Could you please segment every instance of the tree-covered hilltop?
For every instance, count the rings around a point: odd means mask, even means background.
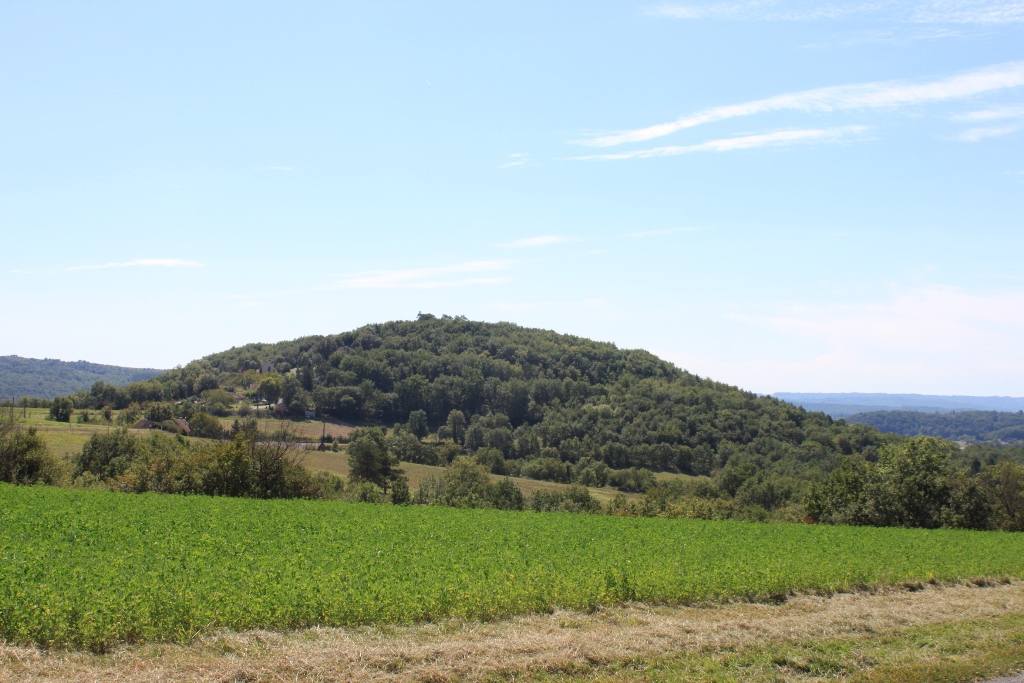
[[[969,411],[942,413],[925,413],[913,411],[874,411],[853,415],[847,419],[851,422],[869,425],[883,431],[909,436],[925,435],[964,441],[1000,441],[1011,442],[1024,440],[1024,412]]]
[[[48,399],[89,389],[95,382],[100,381],[118,386],[147,379],[160,374],[163,370],[133,368],[105,365],[80,361],[70,362],[53,359],[37,359],[14,356],[0,356],[0,399],[18,399],[25,397],[40,399]]]
[[[843,455],[860,454],[871,460],[884,438],[874,428],[835,421],[824,415],[691,374],[642,350],[622,350],[611,344],[505,323],[488,323],[422,314],[417,320],[368,325],[339,335],[305,337],[275,344],[251,344],[212,355],[123,390],[101,387],[93,391],[96,402],[139,402],[183,399],[221,388],[258,386],[260,394],[295,414],[314,408],[318,413],[372,425],[405,424],[407,432],[422,437],[434,431],[470,452],[479,451],[508,460],[538,460],[536,467],[585,461],[617,469],[634,468],[710,475],[730,463],[746,462],[782,475],[819,479],[837,466]]]

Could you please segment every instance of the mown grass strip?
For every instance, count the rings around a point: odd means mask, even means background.
[[[840,680],[852,683],[958,683],[981,680],[1019,673],[1024,667],[1024,615],[1015,614],[995,619],[971,620],[906,629],[902,632],[853,636],[796,642],[776,641],[734,651],[686,651],[648,660],[643,659],[574,671],[509,672],[492,680],[519,680],[540,683],[714,683],[776,683],[830,681]]]
[[[960,580],[975,577],[1024,576],[1024,534],[946,530],[935,531],[624,518],[318,502],[117,494],[104,492],[0,485],[0,637],[12,642],[104,649],[116,641],[186,640],[207,629],[296,628],[308,626],[422,621],[451,617],[485,619],[562,607],[581,609],[628,600],[675,603],[737,598],[754,599],[813,589],[831,591],[911,580]]]

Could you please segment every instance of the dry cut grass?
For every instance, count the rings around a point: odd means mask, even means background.
[[[797,596],[782,604],[724,604],[689,607],[660,607],[632,604],[585,613],[561,611],[491,623],[449,622],[401,627],[345,629],[312,629],[287,633],[261,631],[211,634],[188,645],[153,645],[125,647],[103,656],[76,652],[49,652],[33,648],[0,646],[0,683],[56,681],[108,682],[129,681],[375,681],[386,682],[486,680],[760,680],[787,681],[856,680],[961,680],[933,674],[951,663],[955,671],[1005,671],[1024,664],[1024,582],[985,587],[971,584],[949,586],[916,584],[869,593]],[[977,650],[994,640],[1002,655],[982,666],[970,666],[973,645]],[[717,674],[732,660],[739,668],[722,678]],[[814,663],[835,660],[816,673]]]

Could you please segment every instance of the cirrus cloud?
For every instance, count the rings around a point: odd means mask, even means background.
[[[784,94],[737,104],[707,108],[668,122],[579,141],[585,145],[603,147],[646,141],[666,136],[685,129],[735,118],[780,111],[815,112],[830,112],[850,110],[885,109],[955,100],[1024,86],[1024,62],[1011,62],[924,82],[874,82],[821,88]]]

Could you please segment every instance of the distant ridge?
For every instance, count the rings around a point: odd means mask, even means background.
[[[145,380],[160,374],[164,370],[131,368],[78,361],[70,362],[53,359],[33,359],[13,355],[0,357],[0,399],[17,399],[24,397],[50,399],[88,389],[97,381],[118,385]]]
[[[979,410],[1009,412],[1024,410],[1024,397],[941,395],[870,393],[816,393],[776,392],[773,397],[801,406],[810,411],[821,411],[836,419],[848,417],[855,414],[887,410],[898,410],[931,413],[944,413],[954,411],[975,411]]]

